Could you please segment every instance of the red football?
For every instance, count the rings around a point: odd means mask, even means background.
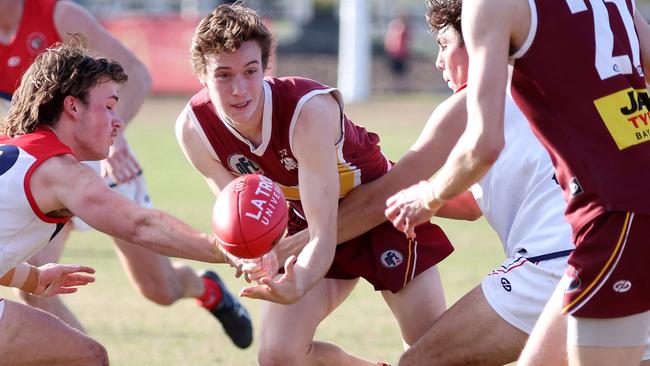
[[[247,174],[239,177],[228,184],[220,193],[214,207],[212,221],[213,232],[220,241],[226,251],[240,258],[256,258],[268,253],[285,231],[288,220],[288,210],[285,198],[278,184],[264,176],[256,174]]]

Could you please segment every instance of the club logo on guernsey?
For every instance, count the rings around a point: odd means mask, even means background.
[[[385,268],[394,268],[400,265],[403,261],[403,256],[399,251],[395,250],[387,250],[381,254],[380,260],[382,264]]]
[[[21,58],[18,56],[11,56],[7,61],[7,66],[12,68],[18,66],[21,62]]]
[[[297,162],[293,158],[289,157],[288,153],[286,149],[280,149],[279,152],[280,160],[284,166],[287,171],[290,171],[297,168],[298,166]]]
[[[46,42],[46,38],[44,34],[39,32],[35,32],[30,34],[27,38],[27,46],[30,53],[34,55],[40,53],[45,47]]]
[[[241,175],[248,174],[259,174],[263,175],[262,169],[253,161],[249,159],[245,156],[241,154],[232,154],[228,159],[228,165],[231,171],[235,172]]]
[[[645,142],[650,141],[650,97],[645,89],[636,89],[628,88],[598,99],[593,101],[603,121],[620,150]]]

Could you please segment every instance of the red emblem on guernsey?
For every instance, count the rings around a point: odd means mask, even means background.
[[[46,37],[43,33],[39,32],[35,32],[30,34],[27,38],[27,48],[32,55],[40,54],[45,48],[47,44],[46,41]]]

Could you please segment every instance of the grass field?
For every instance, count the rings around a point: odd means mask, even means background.
[[[235,348],[221,330],[219,324],[191,300],[183,300],[167,308],[147,302],[131,285],[120,265],[109,238],[94,232],[74,232],[61,262],[92,265],[97,269],[97,282],[76,294],[66,297],[66,302],[92,335],[107,347],[113,365],[256,365],[256,344],[244,351]],[[144,168],[150,192],[156,207],[167,211],[203,230],[209,230],[211,209],[214,199],[203,181],[184,158],[174,137],[173,122],[186,101],[181,98],[150,99],[128,130],[127,135]],[[333,341],[353,353],[375,360],[395,363],[403,349],[398,327],[379,294],[363,281],[350,297],[318,330],[316,339]],[[504,257],[496,236],[483,220],[471,223],[438,220],[456,247],[455,253],[440,265],[448,306],[477,284],[484,275]],[[349,106],[347,112],[352,120],[383,136],[382,146],[391,159],[397,160],[414,140],[430,112],[444,96],[413,95],[381,97],[368,102]],[[237,292],[246,282],[234,278],[230,267],[210,266],[217,269],[233,291]],[[243,299],[255,321],[260,317],[262,302]],[[0,296],[15,299],[9,290],[1,289]],[[196,268],[207,268],[203,263],[189,262]]]

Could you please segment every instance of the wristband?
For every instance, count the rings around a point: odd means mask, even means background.
[[[21,289],[26,282],[31,270],[32,266],[24,262],[22,262],[14,267],[14,273],[11,280],[9,286]]]

